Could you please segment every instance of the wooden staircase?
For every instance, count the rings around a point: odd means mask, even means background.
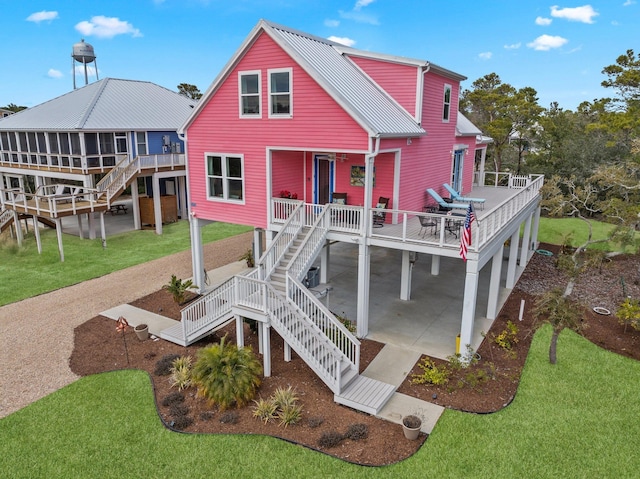
[[[284,340],[286,344],[298,354],[334,393],[334,398],[337,402],[371,414],[377,414],[395,391],[394,386],[359,375],[360,342],[335,317],[301,282],[321,251],[326,239],[327,229],[323,226],[328,219],[325,209],[310,211],[301,204],[278,234],[265,254],[260,258],[258,267],[246,276],[235,276],[182,311],[182,320],[179,325],[161,332],[161,337],[185,346],[192,343],[232,320],[235,315],[250,317],[268,323]]]
[[[9,210],[4,209],[0,210],[0,232],[2,232],[11,225],[14,219],[13,212],[10,210]]]

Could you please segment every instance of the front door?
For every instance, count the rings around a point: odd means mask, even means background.
[[[319,154],[314,156],[314,203],[322,205],[331,202],[331,195],[333,191],[334,177],[334,161],[325,154]]]
[[[453,167],[451,185],[453,189],[460,193],[462,188],[463,163],[464,155],[464,150],[456,150],[454,154],[453,163]]]

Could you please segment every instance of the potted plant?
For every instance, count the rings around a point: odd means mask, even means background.
[[[143,323],[138,325],[134,327],[134,331],[137,336],[139,340],[144,341],[148,338],[149,334],[148,325]]]
[[[417,412],[403,417],[402,420],[403,431],[406,438],[410,440],[414,440],[418,438],[423,421],[423,415]]]

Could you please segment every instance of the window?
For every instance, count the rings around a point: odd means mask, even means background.
[[[146,133],[144,132],[136,132],[136,138],[137,154],[138,156],[143,155],[147,155],[147,146]]]
[[[269,70],[269,117],[283,117],[290,118],[292,115],[292,94],[291,79],[292,69],[280,69],[278,70]]]
[[[443,122],[448,122],[450,117],[451,94],[452,90],[451,85],[444,85],[443,112]]]
[[[60,152],[65,155],[69,155],[71,151],[70,152],[69,134],[67,133],[59,133],[60,143]]]
[[[239,75],[240,111],[240,117],[253,118],[261,118],[261,77],[260,72],[256,71],[257,72],[240,72]]]
[[[242,155],[212,154],[207,154],[206,159],[207,165],[207,194],[208,198],[225,200],[240,201],[244,200],[243,161]]]
[[[115,133],[116,149],[116,153],[121,154],[127,153],[127,137],[126,133],[118,132],[120,133]]]
[[[115,152],[114,145],[114,137],[113,133],[99,133],[100,154],[104,155],[107,154],[112,154]]]
[[[85,151],[85,155],[98,155],[98,146],[97,133],[84,133]]]
[[[82,154],[80,138],[79,133],[70,133],[71,147],[71,151],[73,155],[80,155]]]

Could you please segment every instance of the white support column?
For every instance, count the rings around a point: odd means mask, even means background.
[[[38,252],[40,255],[42,252],[42,247],[40,234],[40,230],[38,224],[37,216],[33,215],[32,218],[33,218],[33,222],[34,232],[36,240]]]
[[[186,183],[186,176],[180,176],[176,178],[178,183],[179,205],[179,211],[181,219],[186,219],[188,214],[187,201],[187,197],[186,190],[187,192]]]
[[[162,217],[161,202],[159,182],[159,178],[156,174],[152,174],[152,189],[154,208],[154,218],[156,229],[156,234],[161,235],[162,233]]]
[[[244,346],[244,324],[243,319],[241,316],[237,315],[235,316],[236,330],[237,344],[238,348],[243,348]]]
[[[330,252],[330,241],[326,240],[323,248],[320,254],[320,283],[326,284],[329,276]]]
[[[200,294],[204,293],[205,291],[204,271],[205,271],[203,246],[202,242],[200,226],[200,220],[197,218],[192,216],[189,221],[190,225],[191,246],[192,260],[192,276]]]
[[[260,228],[254,228],[253,233],[253,253],[256,264],[262,253],[261,249],[262,239],[261,235],[262,229]]]
[[[532,232],[530,241],[532,250],[538,249],[538,235],[540,219],[541,210],[540,205],[536,210],[534,214]]]
[[[531,232],[532,216],[529,216],[526,220],[523,234],[521,247],[520,266],[523,268],[525,268],[528,262],[530,249],[530,236]]]
[[[431,255],[431,275],[435,276],[439,276],[440,262],[441,257],[438,255]]]
[[[266,323],[260,323],[261,329],[263,330],[262,339],[264,344],[263,347],[263,357],[264,377],[271,377],[271,362],[270,339],[270,326]]]
[[[365,243],[359,244],[358,271],[358,288],[357,311],[357,336],[361,338],[366,336],[368,332],[369,291],[370,287],[370,255],[369,246]]]
[[[64,262],[64,253],[62,239],[62,226],[60,218],[57,218],[54,220],[56,224],[56,233],[58,244],[59,253],[61,262]]]
[[[139,198],[139,194],[138,189],[137,180],[136,178],[131,185],[132,210],[133,211],[134,227],[136,230],[140,230],[142,227],[140,215]]]
[[[79,237],[80,239],[84,239],[83,227],[82,220],[82,214],[78,214],[77,216],[76,214],[77,220],[77,224],[79,233]],[[92,213],[88,213],[87,216],[88,216]]]
[[[411,256],[411,252],[409,251],[403,250],[402,255],[402,264],[401,273],[400,300],[410,300],[411,292],[412,270],[413,265],[410,260]]]
[[[16,235],[16,239],[19,247],[22,247],[23,237],[22,228],[17,211],[13,210],[14,224]]]
[[[498,311],[498,302],[500,290],[501,274],[501,270],[503,261],[504,245],[501,245],[497,252],[494,255],[492,259],[491,274],[489,289],[487,311],[487,318],[493,320],[497,317]]]
[[[100,213],[100,226],[102,245],[102,246],[105,250],[107,246],[106,234],[105,217],[106,211],[104,211]]]
[[[467,346],[472,344],[477,294],[478,282],[477,261],[466,261],[466,274],[464,292],[462,317],[460,335],[460,351],[463,356],[466,351]]]
[[[516,229],[512,235],[510,241],[509,256],[507,273],[506,284],[506,289],[511,289],[515,286],[516,278],[516,271],[518,251],[519,237],[519,229]]]
[[[289,344],[285,341],[284,344],[284,361],[286,362],[290,362],[291,360],[291,348]]]

